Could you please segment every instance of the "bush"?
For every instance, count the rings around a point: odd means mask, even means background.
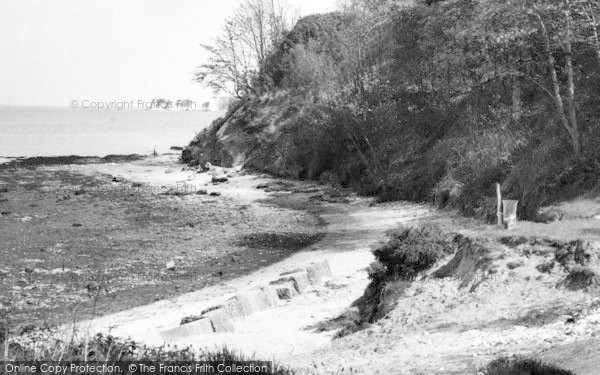
[[[443,233],[439,228],[433,225],[426,225],[419,228],[408,228],[402,227],[393,231],[388,234],[390,239],[373,251],[378,262],[384,266],[383,269],[386,276],[390,276],[396,279],[410,280],[415,277],[418,273],[428,269],[439,259],[445,255],[453,253],[455,249],[448,236]]]
[[[591,286],[598,284],[598,280],[597,276],[595,272],[589,268],[580,266],[577,266],[572,268],[567,276],[563,281],[558,284],[560,286],[564,285],[567,288],[571,290],[577,290],[584,289]]]
[[[500,358],[489,363],[484,370],[484,375],[513,375],[517,374],[540,375],[574,375],[574,373],[568,370],[564,370],[554,366],[545,364],[538,360],[525,358],[515,358],[511,359],[507,358]]]
[[[401,175],[397,174],[386,178],[378,197],[380,202],[402,200],[423,202],[432,201],[433,199],[432,193],[434,188],[444,175],[446,166],[445,162],[440,160],[433,160],[421,159],[406,166],[406,170]]]
[[[520,200],[518,216],[525,219],[535,220],[538,216],[538,211],[540,207],[565,199],[570,199],[589,191],[597,190],[600,177],[600,164],[598,160],[586,158],[582,159],[567,158],[563,157],[570,154],[567,144],[556,143],[545,143],[529,150],[525,151],[523,155],[518,155],[519,162],[512,169],[503,185],[507,198]]]
[[[409,228],[401,227],[388,233],[390,240],[380,245],[373,251],[376,261],[370,265],[369,272],[370,282],[362,297],[353,304],[359,308],[359,313],[361,317],[361,323],[371,323],[386,315],[394,307],[396,302],[410,283],[418,274],[432,267],[440,258],[455,251],[456,245],[453,240],[454,236],[442,232],[438,227],[431,225],[427,225],[417,228]]]

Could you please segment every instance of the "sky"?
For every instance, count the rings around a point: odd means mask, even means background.
[[[209,44],[220,31],[224,20],[233,11],[240,0],[0,0],[0,101],[0,105],[27,105],[68,106],[71,101],[136,101],[162,97],[170,99],[190,98],[195,101],[203,101],[212,96],[212,92],[192,81],[194,69],[207,57],[200,44]],[[336,0],[288,0],[299,16],[330,11],[335,8]]]

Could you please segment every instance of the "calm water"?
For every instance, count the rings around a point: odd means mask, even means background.
[[[158,153],[167,152],[171,146],[186,146],[197,133],[209,125],[215,119],[224,113],[221,112],[183,111],[107,110],[75,109],[51,107],[0,107],[0,157],[64,156],[68,155],[91,156],[105,156],[111,154],[150,154],[155,148]]]

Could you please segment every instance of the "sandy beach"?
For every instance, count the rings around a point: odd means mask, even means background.
[[[1,256],[3,260],[0,270],[3,281],[1,300],[10,306],[12,327],[17,333],[27,326],[54,325],[119,311],[223,282],[276,262],[305,247],[309,246],[319,238],[320,222],[310,211],[282,207],[275,204],[256,204],[257,200],[265,197],[265,192],[252,187],[261,180],[253,176],[239,176],[234,184],[213,184],[209,173],[198,173],[177,163],[177,155],[165,155],[160,157],[115,163],[63,164],[10,167],[6,165],[0,169],[0,218]]]

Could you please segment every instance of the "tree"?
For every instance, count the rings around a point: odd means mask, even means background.
[[[209,54],[207,61],[200,66],[195,74],[196,80],[205,84],[216,91],[225,92],[237,98],[243,98],[247,93],[255,92],[263,81],[260,76],[260,71],[270,54],[280,43],[285,33],[289,28],[293,20],[290,14],[278,0],[245,0],[226,21],[221,35],[217,37],[212,45],[201,45]]]
[[[573,65],[573,45],[575,41],[575,34],[573,18],[573,2],[569,0],[563,0],[560,2],[538,1],[533,2],[533,13],[537,19],[543,40],[552,89],[551,92],[556,110],[563,128],[568,132],[573,150],[576,156],[580,157],[582,150],[581,135],[577,118],[575,76]],[[566,76],[566,89],[563,89],[558,72],[559,67],[555,55],[558,49],[564,56],[564,65],[563,69]],[[566,97],[563,96],[563,91],[566,91]]]

